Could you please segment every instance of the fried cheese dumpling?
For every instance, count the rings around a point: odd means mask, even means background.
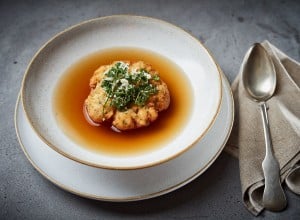
[[[166,83],[161,80],[158,72],[153,69],[151,65],[147,64],[142,61],[135,62],[123,61],[116,61],[109,65],[100,66],[94,73],[90,80],[90,84],[91,91],[84,103],[87,114],[92,121],[99,124],[106,122],[111,122],[112,126],[120,130],[128,130],[148,126],[158,118],[159,112],[168,109],[170,102],[170,95]]]

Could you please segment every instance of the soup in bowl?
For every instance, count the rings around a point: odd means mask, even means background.
[[[138,169],[156,165],[172,159],[188,150],[207,133],[219,112],[222,95],[221,90],[221,77],[219,68],[207,50],[199,41],[183,30],[166,22],[151,18],[120,15],[94,19],[74,26],[58,34],[44,45],[33,58],[26,71],[23,81],[21,97],[26,116],[39,137],[54,150],[71,159],[87,165],[111,169]],[[119,71],[124,77],[114,78],[114,73]],[[168,103],[161,109],[157,103]],[[135,67],[140,61],[142,68]],[[126,100],[126,105],[119,100]]]

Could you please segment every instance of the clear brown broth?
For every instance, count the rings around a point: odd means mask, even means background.
[[[56,86],[53,98],[53,108],[58,122],[64,133],[83,147],[93,151],[111,155],[132,155],[144,153],[158,148],[173,138],[177,136],[187,122],[191,111],[192,103],[192,93],[189,82],[181,69],[175,64],[168,59],[158,54],[145,49],[131,48],[123,48],[112,48],[100,51],[87,56],[81,59],[66,70]],[[148,127],[119,133],[106,126],[92,126],[85,118],[83,112],[83,104],[90,91],[89,85],[89,81],[94,72],[99,66],[111,63],[117,60],[123,60],[136,61],[141,60],[152,65],[159,73],[161,78],[167,83],[171,98],[171,103],[168,109],[160,113],[158,119]]]

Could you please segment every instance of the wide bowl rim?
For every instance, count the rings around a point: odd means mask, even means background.
[[[173,159],[177,157],[182,154],[188,150],[204,137],[210,129],[214,123],[217,117],[220,112],[220,108],[222,99],[222,71],[209,50],[202,44],[200,40],[182,28],[169,22],[156,18],[145,16],[122,14],[118,15],[113,15],[107,16],[86,20],[71,26],[58,33],[52,37],[41,46],[32,58],[27,67],[24,74],[21,85],[20,94],[22,106],[26,117],[34,131],[43,142],[51,148],[60,154],[72,160],[80,163],[86,165],[94,167],[99,168],[114,170],[129,170],[142,169],[158,165]],[[89,23],[102,21],[115,18],[123,18],[142,19],[146,19],[163,24],[182,32],[188,35],[206,51],[209,57],[217,69],[218,77],[219,98],[215,112],[210,122],[203,132],[190,144],[186,146],[180,151],[168,156],[163,159],[149,163],[141,165],[129,166],[113,166],[91,162],[86,160],[81,159],[69,153],[62,150],[49,141],[34,125],[26,108],[25,99],[25,83],[30,71],[29,71],[34,61],[40,54],[45,48],[58,38],[64,34],[74,29]]]

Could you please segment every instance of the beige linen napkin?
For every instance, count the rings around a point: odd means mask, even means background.
[[[300,64],[288,57],[272,45],[267,41],[261,43],[272,58],[277,74],[277,85],[275,93],[271,99],[267,101],[271,136],[275,155],[279,162],[281,171],[281,177],[283,182],[288,173],[295,164],[300,161],[300,68]],[[257,216],[263,210],[262,201],[262,196],[264,185],[264,179],[261,165],[265,154],[265,144],[261,114],[257,102],[253,101],[248,97],[241,81],[241,72],[234,81],[232,87],[235,104],[235,120],[233,130],[226,149],[239,157],[241,186],[244,203],[250,212]]]

